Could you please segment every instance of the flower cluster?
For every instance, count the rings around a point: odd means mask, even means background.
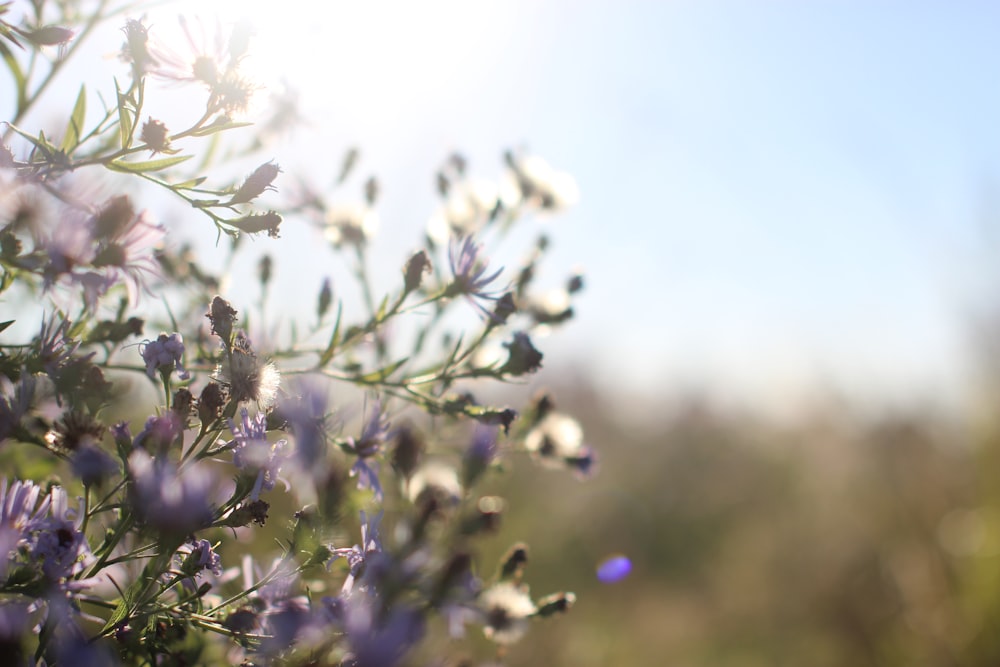
[[[540,239],[520,260],[488,256],[513,225],[565,207],[575,198],[571,179],[535,158],[510,155],[499,184],[471,178],[465,160],[453,155],[437,176],[441,202],[425,235],[418,229],[406,262],[374,280],[368,250],[377,240],[379,180],[365,177],[356,201],[314,186],[283,162],[302,186],[298,196],[276,183],[284,170],[263,152],[267,131],[253,132],[245,146],[232,139],[257,87],[244,68],[251,32],[182,17],[175,40],[161,24],[134,17],[124,22],[123,72],[101,96],[102,113],[95,113],[90,92],[82,87],[60,133],[25,128],[50,80],[105,16],[74,13],[70,2],[47,5],[43,27],[14,24],[9,3],[0,3],[0,42],[13,82],[13,114],[0,141],[0,288],[15,320],[1,321],[0,391],[0,660],[19,665],[326,664],[387,667],[409,663],[415,646],[445,632],[462,654],[482,646],[462,643],[469,627],[492,642],[499,658],[539,620],[571,607],[571,592],[533,599],[522,577],[528,550],[519,543],[495,566],[479,557],[479,541],[498,532],[506,509],[518,501],[483,490],[492,476],[519,457],[586,475],[596,460],[575,418],[553,410],[551,398],[513,406],[482,402],[491,382],[509,382],[540,371],[539,333],[572,319],[571,296],[583,286],[575,273],[555,300],[533,282],[548,242]],[[356,308],[325,280],[307,322],[275,320],[265,308],[280,254],[257,261],[261,300],[253,306],[231,269],[248,249],[242,238],[264,232],[273,240],[286,216],[316,225],[316,261],[348,262],[363,300]],[[146,207],[160,205],[153,192],[166,193],[192,215],[212,220],[222,258],[202,261],[187,244],[176,243]],[[170,89],[195,97],[198,117],[188,127],[172,128],[149,113]],[[258,165],[235,181],[211,160],[220,155]],[[361,154],[352,149],[333,180],[347,189]]]

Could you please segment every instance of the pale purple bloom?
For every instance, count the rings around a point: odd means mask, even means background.
[[[146,365],[146,373],[152,380],[156,371],[162,368],[175,369],[178,373],[178,377],[182,380],[190,379],[190,374],[183,366],[183,357],[185,349],[182,336],[178,333],[167,335],[161,333],[155,341],[147,342],[140,346],[140,353]]]
[[[152,416],[147,419],[143,430],[134,439],[132,443],[133,449],[138,448],[153,453],[166,451],[182,432],[182,425],[176,413],[168,412],[160,416]],[[122,431],[116,432],[112,431],[117,439]],[[126,434],[128,427],[124,423],[118,426],[124,426]]]
[[[382,490],[377,473],[377,465],[367,460],[376,456],[388,439],[390,434],[388,419],[381,412],[381,402],[376,400],[371,410],[368,420],[363,428],[361,435],[358,439],[349,438],[344,448],[358,457],[350,472],[351,476],[358,476],[358,489],[369,488],[373,490],[376,499],[381,500],[383,496]]]
[[[140,518],[158,530],[175,534],[188,534],[206,526],[213,520],[214,512],[209,498],[215,483],[212,477],[203,467],[192,466],[179,470],[173,463],[159,458],[155,459],[141,449],[135,449],[129,457],[129,468],[134,482],[132,486],[134,507]]]
[[[346,667],[392,667],[400,662],[408,649],[419,641],[424,633],[423,617],[418,611],[402,604],[396,604],[387,612],[382,612],[380,600],[372,593],[364,592],[349,597],[339,606],[343,629],[351,651],[342,664]]]
[[[161,275],[159,264],[155,256],[155,250],[166,234],[166,229],[162,225],[151,222],[148,211],[143,211],[131,218],[123,229],[118,231],[113,237],[93,240],[100,241],[100,246],[93,262],[93,267],[103,269],[104,275],[113,282],[124,280],[132,303],[137,302],[139,293],[143,291],[149,292],[148,283]]]
[[[368,565],[370,560],[377,558],[383,551],[379,530],[379,526],[384,513],[380,512],[374,516],[369,516],[362,510],[360,514],[361,524],[361,544],[357,544],[347,548],[331,549],[332,556],[328,562],[327,566],[342,557],[346,559],[349,567],[349,573],[342,587],[342,595],[349,596],[352,592],[356,580]]]
[[[229,420],[229,425],[235,439],[231,443],[233,454],[233,462],[236,467],[252,474],[256,473],[256,481],[250,495],[252,500],[257,500],[261,491],[273,489],[281,466],[286,458],[284,451],[287,441],[282,439],[272,444],[267,440],[266,415],[258,413],[251,419],[246,408],[241,410],[241,422],[238,426],[233,420]]]
[[[34,520],[29,526],[28,546],[33,558],[41,562],[42,570],[50,581],[59,581],[80,573],[93,558],[84,534],[80,530],[81,516],[74,510],[69,508],[67,495],[63,487],[53,487],[49,494],[49,516]]]
[[[206,571],[212,572],[216,577],[221,576],[223,572],[220,555],[214,551],[211,543],[205,539],[197,539],[189,542],[182,546],[179,553],[183,557],[181,567],[184,572],[199,575]]]
[[[76,476],[80,478],[85,486],[89,486],[99,483],[108,476],[118,471],[118,464],[111,456],[99,447],[88,442],[80,445],[72,454],[70,462],[71,469]]]
[[[498,437],[498,427],[481,424],[477,424],[473,433],[472,441],[465,452],[463,460],[463,481],[465,487],[469,487],[493,462],[497,456],[499,450]]]
[[[475,299],[497,300],[498,295],[485,290],[502,273],[503,268],[487,275],[488,261],[480,257],[481,246],[475,243],[472,237],[468,236],[463,239],[453,239],[449,245],[449,264],[455,280],[448,289],[454,294],[465,295],[474,306],[483,314],[489,318],[493,318],[493,314]]]
[[[323,473],[318,465],[325,454],[327,441],[326,420],[329,398],[326,387],[321,385],[318,380],[311,378],[303,378],[295,386],[302,394],[294,398],[283,401],[280,406],[279,413],[288,423],[295,438],[295,456],[302,470],[311,473]]]

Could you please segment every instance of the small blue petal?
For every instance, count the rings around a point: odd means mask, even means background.
[[[630,574],[632,568],[632,564],[628,557],[621,555],[613,555],[604,559],[597,567],[597,576],[599,580],[605,583],[614,583],[622,580]]]

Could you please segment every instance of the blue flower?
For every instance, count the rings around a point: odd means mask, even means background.
[[[491,274],[487,274],[488,261],[480,257],[481,246],[475,243],[472,237],[468,236],[463,239],[453,239],[449,246],[449,263],[454,279],[447,289],[448,295],[465,295],[481,314],[492,319],[493,314],[475,299],[495,300],[500,297],[495,293],[486,291],[488,286],[504,271],[502,267]]]
[[[362,510],[360,514],[361,524],[361,544],[356,544],[348,548],[337,548],[331,550],[332,555],[327,563],[327,567],[339,558],[346,558],[349,568],[349,574],[343,585],[342,590],[342,595],[350,595],[354,587],[355,582],[372,560],[379,558],[383,551],[379,528],[384,512],[380,512],[374,516],[369,516]],[[359,589],[365,589],[362,585]]]
[[[186,380],[190,378],[190,373],[184,368],[182,359],[185,349],[182,336],[178,333],[167,335],[161,333],[155,341],[147,342],[140,346],[140,353],[146,365],[146,373],[152,380],[156,371],[162,369],[166,372],[176,369],[181,380]]]
[[[371,410],[368,420],[362,430],[361,436],[357,439],[349,438],[344,446],[345,450],[354,454],[358,457],[350,472],[351,476],[358,476],[358,489],[372,488],[377,500],[381,501],[383,494],[377,473],[377,466],[367,461],[378,454],[389,437],[389,421],[381,412],[381,401],[376,400]]]

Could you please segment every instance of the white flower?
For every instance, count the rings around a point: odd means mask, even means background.
[[[484,633],[487,638],[499,644],[510,644],[520,640],[529,628],[529,618],[536,613],[537,609],[527,593],[527,587],[520,587],[505,581],[496,585],[482,593],[478,601],[479,609],[483,615]]]

